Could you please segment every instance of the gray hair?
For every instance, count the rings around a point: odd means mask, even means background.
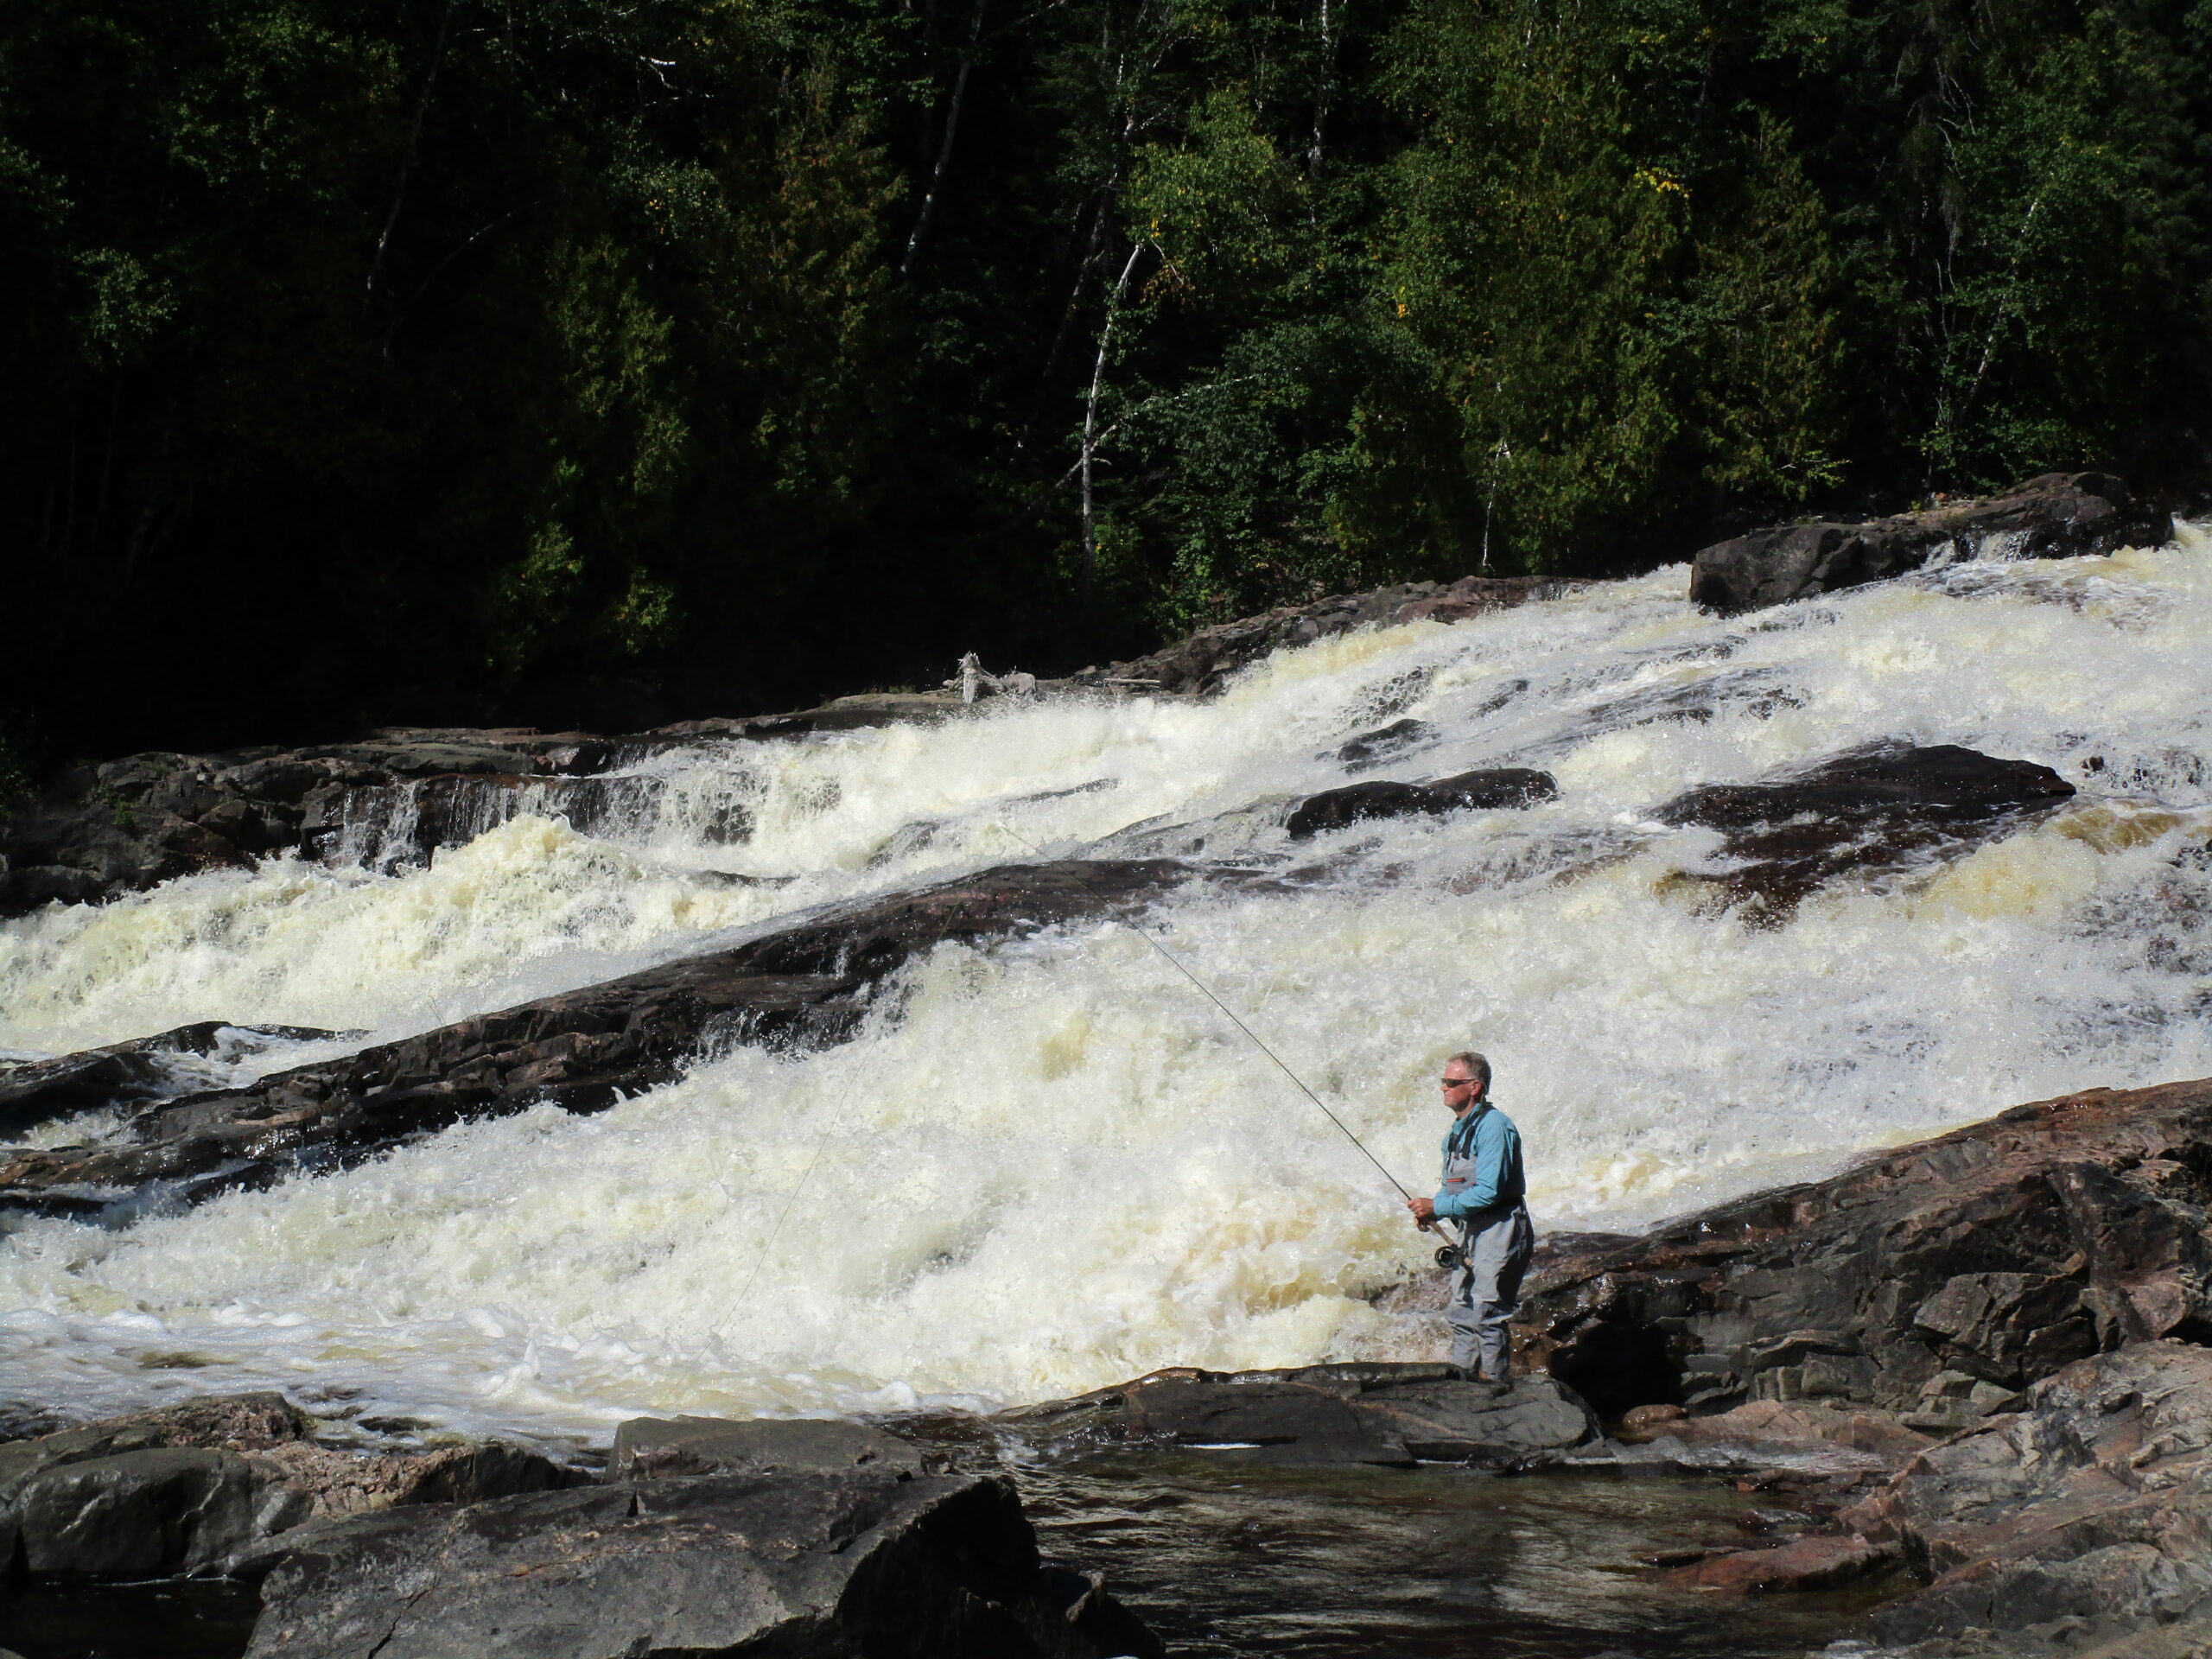
[[[1487,1095],[1492,1075],[1491,1066],[1485,1056],[1475,1051],[1462,1051],[1448,1056],[1445,1064],[1448,1065],[1454,1062],[1461,1063],[1470,1077],[1482,1084],[1481,1092]]]

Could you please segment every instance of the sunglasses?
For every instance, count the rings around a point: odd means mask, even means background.
[[[1471,1078],[1459,1078],[1445,1077],[1439,1079],[1440,1085],[1447,1089],[1477,1085],[1478,1080]]]

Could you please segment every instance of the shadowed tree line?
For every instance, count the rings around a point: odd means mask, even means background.
[[[329,735],[376,721],[631,724],[938,677],[960,652],[1059,670],[1289,598],[1407,578],[1648,567],[1751,519],[1974,488],[2059,467],[2108,463],[2150,486],[2186,487],[2203,472],[2212,239],[2212,0],[16,0],[0,15],[0,545],[9,598],[0,717],[19,758]]]

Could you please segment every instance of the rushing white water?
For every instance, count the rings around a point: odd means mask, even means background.
[[[950,724],[683,751],[641,768],[636,817],[596,838],[525,815],[414,871],[327,870],[292,861],[188,880],[100,910],[57,908],[0,929],[0,1046],[53,1051],[208,1018],[408,1031],[739,936],[802,906],[1045,850],[1276,861],[1287,880],[1274,892],[1187,891],[1146,923],[1318,1086],[1410,1186],[1426,1184],[1443,1120],[1432,1079],[1451,1050],[1483,1046],[1524,1136],[1539,1225],[1629,1226],[2065,1090],[2212,1073],[2212,543],[2192,529],[2171,548],[2053,563],[1976,563],[1731,622],[1689,608],[1681,569],[1465,624],[1381,630],[1277,655],[1211,703],[1045,704]],[[1164,1364],[1281,1365],[1335,1354],[1427,1355],[1437,1334],[1367,1300],[1425,1253],[1381,1179],[1128,925],[1083,924],[995,950],[945,947],[910,967],[855,1042],[798,1058],[741,1049],[597,1117],[532,1113],[459,1128],[359,1167],[108,1232],[56,1221],[22,1225],[0,1260],[0,1347],[11,1395],[92,1412],[185,1389],[280,1385],[386,1421],[590,1436],[637,1412],[867,1410],[924,1399],[1020,1400],[1073,1391]],[[1714,836],[1651,823],[1650,808],[1691,784],[1747,780],[1883,737],[1954,743],[2056,766],[2082,793],[2037,826],[1897,878],[1824,890],[1778,927],[1717,912],[1678,875],[1713,867]],[[1412,779],[1510,762],[1552,770],[1561,798],[1538,809],[1363,825],[1292,849],[1281,827],[1287,800],[1345,780],[1344,741],[1408,715],[1433,729],[1368,776]],[[699,802],[747,802],[750,840],[706,838]]]

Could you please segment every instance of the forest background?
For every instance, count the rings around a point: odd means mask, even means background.
[[[2113,465],[2139,487],[2185,492],[2204,478],[2212,350],[2212,0],[11,0],[0,16],[0,770],[137,748],[327,738],[389,721],[628,727],[938,677],[969,648],[993,666],[1061,671],[1273,603],[1396,579],[1646,569],[1750,524],[1827,509],[1885,510],[2066,466]]]

